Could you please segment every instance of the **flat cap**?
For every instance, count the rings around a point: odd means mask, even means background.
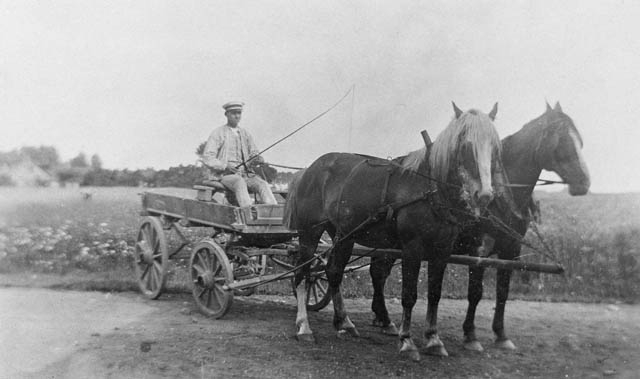
[[[232,101],[227,103],[222,106],[225,111],[238,110],[242,110],[245,103],[237,101]]]

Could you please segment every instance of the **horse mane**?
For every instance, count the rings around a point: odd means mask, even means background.
[[[420,171],[420,168],[423,163],[427,162],[427,147],[423,147],[415,151],[410,152],[406,156],[396,158],[400,160],[403,169],[407,170],[416,171]]]
[[[463,135],[468,140],[472,142],[474,159],[478,161],[478,155],[477,146],[479,142],[489,138],[496,149],[499,157],[501,154],[501,143],[497,132],[489,116],[477,110],[473,109],[463,113],[459,118],[453,118],[449,124],[438,136],[431,147],[430,160],[431,173],[435,179],[445,182],[447,181],[450,169],[457,154],[460,142]],[[426,153],[422,158],[426,160]]]

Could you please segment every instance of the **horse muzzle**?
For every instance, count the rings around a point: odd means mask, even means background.
[[[569,194],[572,196],[580,196],[585,195],[587,194],[589,190],[590,184],[588,181],[587,183],[575,184],[570,184],[569,187]]]
[[[483,209],[487,207],[490,202],[493,198],[493,192],[490,190],[478,190],[480,191],[475,191],[473,195],[473,201],[477,207]]]

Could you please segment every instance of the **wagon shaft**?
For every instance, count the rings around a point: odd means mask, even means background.
[[[452,255],[447,262],[451,263],[472,266],[489,267],[508,270],[531,271],[555,274],[560,274],[564,273],[564,269],[561,265],[552,264],[534,263],[528,262],[507,260],[476,257],[468,256]]]
[[[554,274],[560,274],[564,273],[564,268],[559,265],[508,260],[458,255],[451,255],[448,261],[451,264],[457,264],[470,266],[485,267],[507,270],[530,271]],[[397,249],[378,249],[374,250],[357,244],[354,248],[354,255],[365,255],[374,258],[389,255],[397,259],[401,258],[401,251]]]

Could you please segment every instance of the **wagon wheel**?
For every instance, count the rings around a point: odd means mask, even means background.
[[[310,284],[307,290],[306,308],[310,311],[319,311],[325,307],[330,303],[331,299],[328,289],[328,280],[325,271],[326,261],[323,256],[320,260],[315,260],[312,262]],[[289,263],[290,259],[271,257],[274,262],[288,270],[293,269],[295,265]],[[295,279],[291,278],[291,283],[294,295],[297,296],[295,285]]]
[[[140,226],[135,247],[135,260],[134,267],[139,287],[144,296],[150,299],[157,299],[161,294],[166,282],[168,263],[169,259],[166,239],[161,221],[156,217],[145,217],[141,223]]]
[[[231,305],[233,300],[233,291],[224,290],[223,286],[233,282],[233,269],[223,249],[216,243],[212,240],[207,238],[199,242],[193,249],[190,258],[189,265],[189,269],[193,285],[193,296],[200,310],[205,314],[217,319],[222,317],[227,312]]]

